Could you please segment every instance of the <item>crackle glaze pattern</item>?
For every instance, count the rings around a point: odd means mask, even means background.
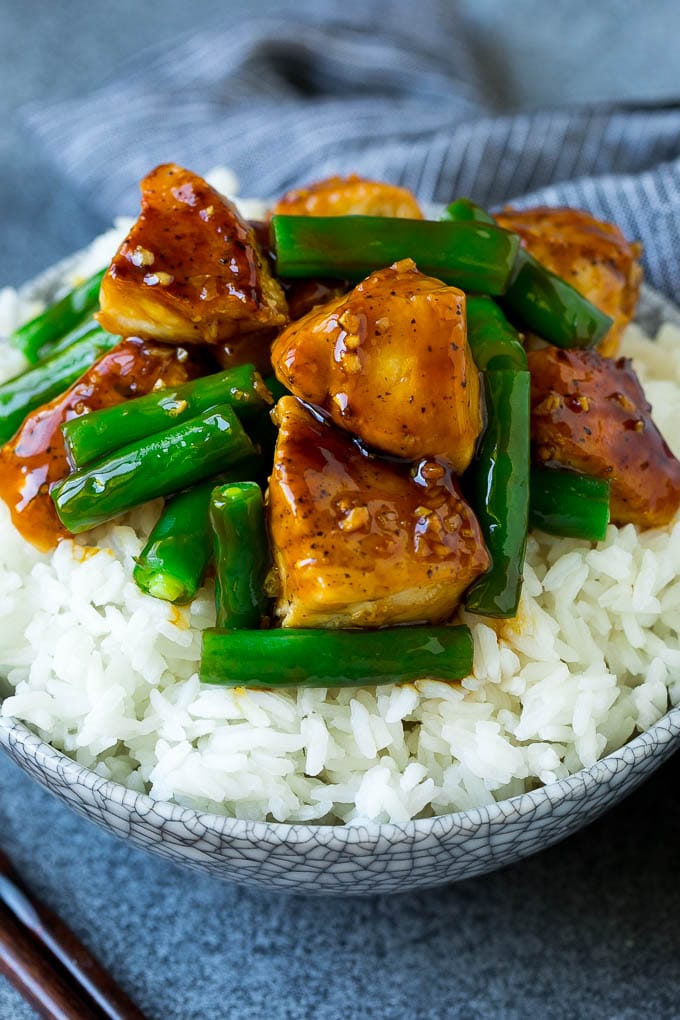
[[[362,895],[412,890],[467,878],[502,867],[552,845],[587,824],[631,792],[680,746],[680,708],[675,708],[650,729],[610,756],[566,779],[533,792],[483,808],[397,825],[329,826],[250,822],[216,816],[153,800],[98,777],[47,744],[20,723],[0,718],[0,744],[25,771],[78,812],[122,838],[183,865],[238,883],[312,894],[341,894]]]
[[[680,746],[680,706],[667,713],[655,726],[606,758],[568,778],[535,791],[483,808],[403,824],[342,826],[249,822],[207,814],[151,799],[101,778],[50,746],[21,723],[0,718],[0,745],[28,774],[80,814],[139,847],[218,878],[249,885],[313,894],[367,895],[424,888],[471,877],[508,865],[554,844],[589,823],[637,787]],[[653,335],[664,320],[680,323],[680,312],[660,296],[645,287],[636,318]],[[49,300],[72,258],[49,270],[25,289],[27,295]]]

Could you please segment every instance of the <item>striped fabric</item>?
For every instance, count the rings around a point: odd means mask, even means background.
[[[203,173],[218,162],[234,168],[245,194],[272,197],[290,186],[333,173],[358,172],[411,187],[423,202],[444,202],[463,194],[491,207],[506,202],[580,205],[618,223],[627,235],[644,241],[647,278],[672,299],[680,292],[680,108],[575,109],[493,116],[484,104],[484,78],[475,71],[453,5],[445,0],[383,0],[379,28],[371,23],[370,4],[347,0],[342,5],[318,3],[296,17],[252,18],[230,27],[195,33],[138,58],[121,77],[92,95],[28,111],[28,123],[64,176],[78,187],[85,199],[108,215],[134,212],[137,206],[137,182],[155,163],[172,160]]]

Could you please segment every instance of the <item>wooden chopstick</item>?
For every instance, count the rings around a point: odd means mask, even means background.
[[[145,1020],[144,1016],[101,965],[57,915],[31,898],[5,854],[0,849],[0,963],[5,974],[40,1012],[40,995],[53,996],[53,1002],[62,1012],[41,1012],[42,1016],[64,1020],[103,1020]],[[66,986],[70,991],[71,997],[80,1012],[64,1012],[70,999],[64,998]]]
[[[102,1020],[102,1012],[80,996],[69,975],[61,968],[52,966],[40,947],[27,930],[17,922],[5,908],[0,908],[0,970],[40,1015],[48,1020]]]

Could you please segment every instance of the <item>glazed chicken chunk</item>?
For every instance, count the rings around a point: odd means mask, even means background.
[[[172,163],[156,168],[141,181],[142,205],[140,216],[114,257],[101,285],[99,321],[106,330],[126,336],[132,335],[174,343],[204,342],[213,344],[281,325],[287,320],[286,302],[280,286],[274,279],[259,249],[253,229],[240,215],[235,206],[196,175]]]
[[[611,518],[617,524],[633,523],[644,528],[665,525],[671,521],[680,506],[680,465],[652,421],[650,406],[628,359],[608,359],[593,351],[546,348],[528,354],[531,377],[531,439],[534,460],[541,464],[560,466],[611,480]]]
[[[522,211],[505,210],[495,217],[499,225],[520,235],[528,251],[547,268],[562,277],[603,312],[613,318],[613,324],[600,345],[600,352],[606,356],[614,355],[618,349],[622,332],[633,316],[637,303],[642,274],[639,262],[641,248],[638,243],[629,243],[616,225],[598,220],[585,211],[568,208],[539,207]]]
[[[479,376],[466,339],[465,296],[462,291],[420,273],[411,260],[405,260],[372,274],[349,293],[319,307],[292,324],[279,335],[272,349],[272,361],[278,379],[299,398],[322,409],[338,425],[381,451],[411,460],[421,457],[441,457],[447,459],[458,474],[470,463],[482,425]]]
[[[285,627],[352,627],[442,621],[450,617],[464,591],[490,564],[476,518],[463,499],[449,470],[436,461],[423,460],[413,468],[367,457],[347,435],[316,420],[294,397],[283,397],[275,411],[280,427],[269,490],[268,513],[274,560],[281,585],[275,612]]]
[[[423,215],[414,196],[408,189],[383,182],[369,181],[354,174],[345,178],[337,176],[331,177],[304,187],[287,192],[273,207],[271,214],[317,216],[335,216],[358,215],[422,219]]]

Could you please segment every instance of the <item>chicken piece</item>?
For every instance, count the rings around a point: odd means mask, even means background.
[[[0,449],[0,496],[8,504],[14,525],[24,538],[42,551],[47,551],[68,534],[60,522],[49,493],[51,485],[68,474],[69,466],[60,426],[75,417],[120,403],[127,398],[140,396],[160,387],[179,385],[198,374],[195,360],[182,348],[153,344],[137,339],[130,339],[122,342],[103,356],[63,394],[31,413],[11,441]]]
[[[464,590],[488,567],[490,561],[475,516],[464,501],[449,469],[436,461],[423,459],[412,473],[408,466],[367,457],[347,435],[316,420],[294,397],[281,398],[275,412],[280,427],[269,490],[268,511],[274,558],[282,589],[275,610],[284,627],[352,627],[442,621],[450,618]]]
[[[520,235],[527,250],[542,264],[565,280],[603,312],[613,319],[613,325],[598,347],[604,356],[613,356],[618,349],[622,332],[633,316],[637,303],[642,275],[639,259],[641,255],[641,244],[628,242],[617,226],[596,219],[587,212],[569,208],[540,207],[521,211],[507,209],[495,217],[499,225]]]
[[[628,358],[608,359],[594,351],[564,350],[548,347],[528,354],[531,377],[531,436],[533,457],[538,464],[562,466],[611,481],[611,519],[616,524],[633,523],[643,528],[666,525],[673,518],[680,505],[680,462],[673,455],[651,418],[651,408]]]
[[[101,310],[97,317],[104,328],[111,332],[176,343],[204,342],[213,344],[281,325],[287,321],[286,301],[257,244],[254,230],[240,215],[235,206],[196,175],[172,163],[156,168],[141,181],[142,205],[140,216],[114,257],[102,283],[100,298]]]
[[[408,189],[383,182],[369,181],[354,174],[345,178],[338,176],[331,177],[301,188],[288,191],[273,207],[271,214],[315,216],[336,216],[359,215],[420,219],[424,217],[414,196]]]
[[[440,457],[447,459],[457,473],[462,473],[471,460],[482,425],[479,376],[466,339],[465,296],[462,291],[420,273],[411,259],[375,272],[350,292],[316,309],[284,330],[272,348],[272,362],[278,379],[298,397],[322,409],[337,424],[378,449],[403,458]]]

